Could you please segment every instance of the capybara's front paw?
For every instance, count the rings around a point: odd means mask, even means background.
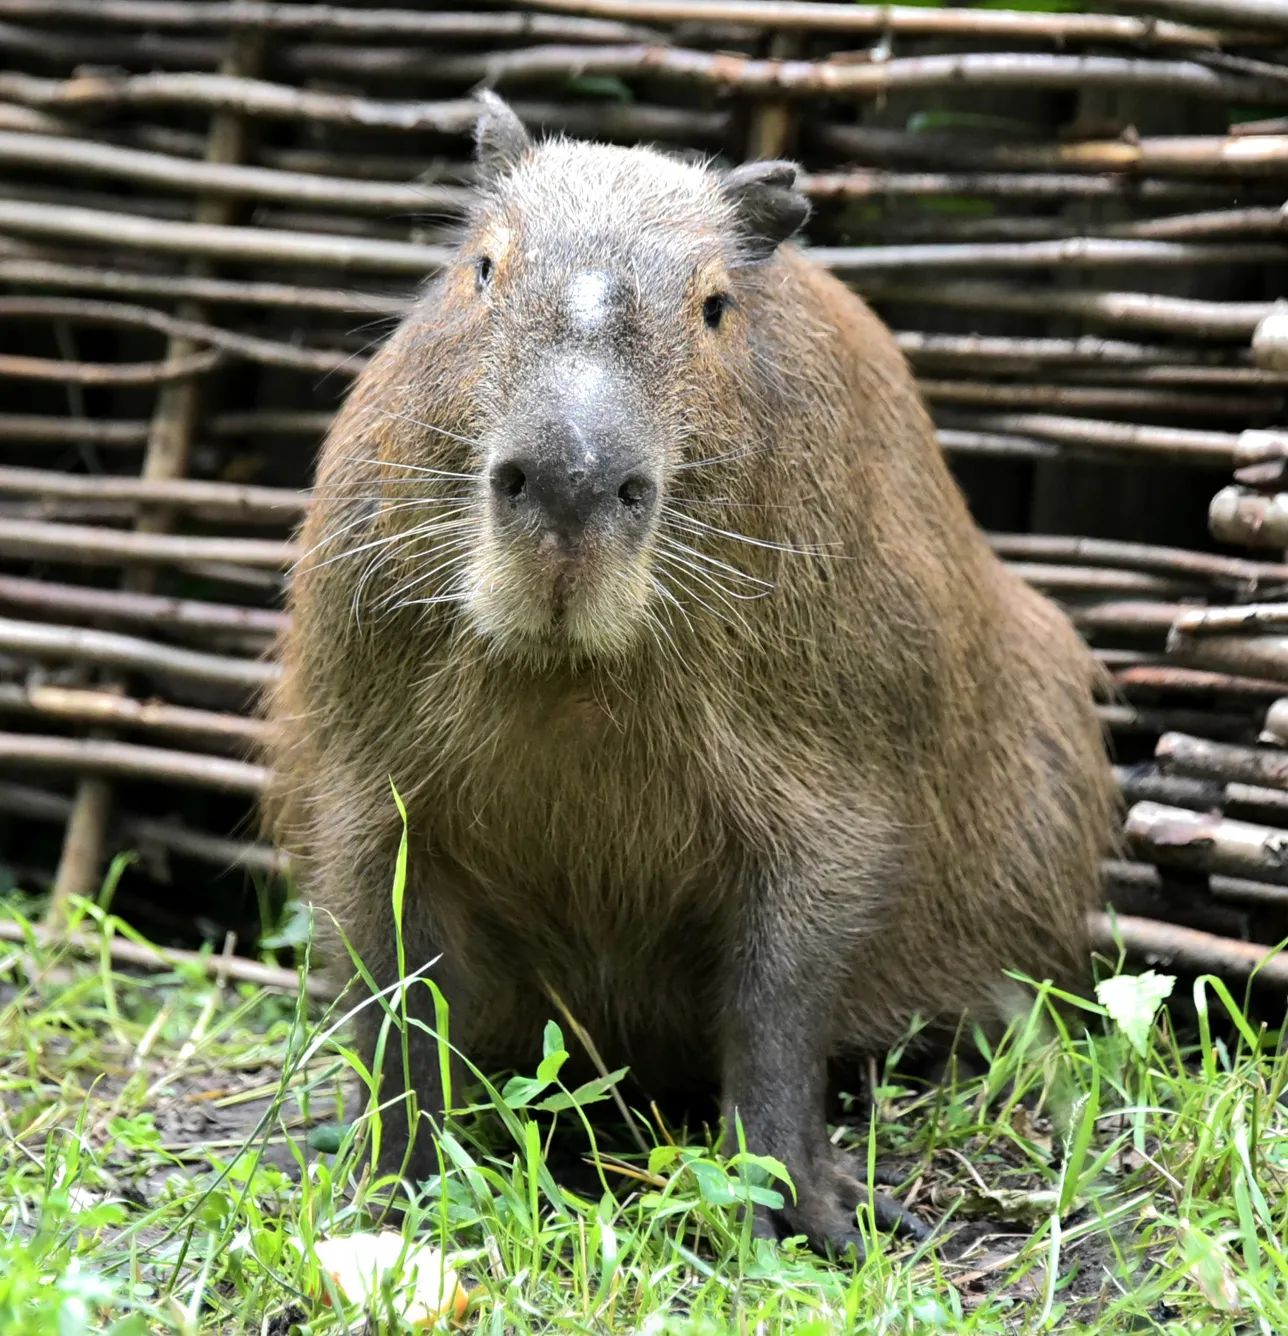
[[[852,1158],[829,1147],[829,1152],[804,1171],[793,1174],[797,1197],[787,1200],[782,1209],[771,1211],[763,1208],[756,1228],[757,1235],[784,1238],[803,1234],[811,1247],[819,1253],[841,1256],[852,1246],[859,1261],[866,1253],[858,1224],[857,1211],[869,1201],[869,1189],[861,1176],[863,1171]],[[927,1225],[893,1199],[881,1193],[872,1192],[872,1203],[878,1228],[921,1241],[931,1233]],[[878,1170],[877,1182],[892,1178]]]

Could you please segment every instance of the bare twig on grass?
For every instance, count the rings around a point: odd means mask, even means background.
[[[106,943],[109,956],[116,963],[162,972],[198,969],[209,975],[221,974],[230,979],[292,994],[300,990],[301,978],[298,972],[239,957],[226,957],[175,948],[164,948],[137,942],[113,933]],[[11,920],[0,920],[0,939],[23,945],[34,936],[38,951],[45,952],[62,949],[96,959],[105,947],[102,935],[88,932],[62,933],[45,928],[25,925]],[[324,1002],[333,1000],[337,990],[320,977],[311,975],[304,979],[303,986],[309,998]]]

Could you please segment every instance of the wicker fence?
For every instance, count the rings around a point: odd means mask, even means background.
[[[269,649],[318,442],[353,375],[421,280],[438,266],[470,187],[471,89],[495,85],[533,127],[738,159],[789,154],[804,164],[814,253],[868,296],[897,332],[935,414],[943,444],[999,554],[1068,608],[1117,677],[1121,695],[1103,704],[1128,800],[1129,861],[1106,868],[1127,943],[1137,954],[1244,975],[1288,927],[1288,698],[1288,435],[1288,309],[1274,306],[1288,271],[1282,207],[1288,188],[1288,4],[1283,0],[1154,0],[1102,15],[744,0],[550,0],[464,12],[199,0],[0,0],[0,817],[0,858],[19,884],[65,897],[97,888],[112,851],[140,850],[119,902],[159,936],[181,942],[216,924],[254,930],[257,882],[283,871],[278,856],[248,835],[264,772],[253,697],[273,675]],[[1288,982],[1288,956],[1265,974]]]

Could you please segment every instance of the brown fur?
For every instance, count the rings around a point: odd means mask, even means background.
[[[843,284],[788,247],[747,265],[714,173],[649,153],[558,142],[524,150],[477,209],[460,252],[361,377],[326,443],[292,596],[294,621],[271,711],[277,722],[275,829],[299,863],[302,893],[336,918],[381,985],[397,976],[389,889],[400,828],[390,778],[409,806],[410,856],[404,924],[409,967],[443,953],[434,971],[452,1004],[453,1038],[480,1064],[532,1063],[549,1006],[539,980],[554,986],[609,1060],[658,1088],[696,1077],[719,1081],[757,1148],[787,1160],[799,1197],[777,1226],[840,1242],[854,1238],[853,1185],[828,1156],[821,1075],[828,1057],[893,1044],[916,1015],[951,1026],[965,1008],[987,1021],[1006,1011],[1006,968],[1070,981],[1085,968],[1084,914],[1096,899],[1114,792],[1091,696],[1096,666],[1066,618],[992,557],[948,471],[906,365],[886,328]],[[585,629],[562,640],[522,620],[550,596],[540,565],[505,548],[475,491],[483,443],[532,347],[548,342],[557,319],[541,277],[582,266],[628,265],[641,289],[627,359],[665,441],[663,521],[634,564],[605,558],[576,577]],[[412,1035],[421,1106],[441,1100],[432,1046]],[[702,298],[714,282],[736,299],[718,332],[702,328]],[[497,251],[493,305],[476,293],[471,262],[484,245]],[[668,535],[742,575],[667,547]],[[440,513],[463,528],[412,534]]]

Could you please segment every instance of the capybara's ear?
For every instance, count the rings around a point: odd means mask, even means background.
[[[768,259],[780,244],[788,239],[804,224],[810,213],[810,201],[795,187],[797,168],[791,162],[771,160],[746,163],[725,173],[721,181],[721,192],[734,206],[743,238],[745,259],[756,262]]]
[[[480,114],[475,129],[475,156],[483,178],[491,179],[512,168],[531,146],[532,141],[522,122],[506,102],[489,90],[481,90],[477,96],[480,107]]]

